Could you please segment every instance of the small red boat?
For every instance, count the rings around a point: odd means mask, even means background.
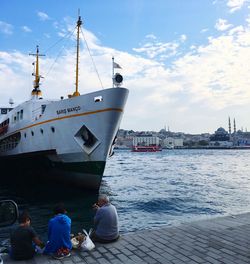
[[[155,152],[160,151],[162,150],[160,146],[158,145],[151,145],[149,146],[133,146],[132,151],[133,152]]]

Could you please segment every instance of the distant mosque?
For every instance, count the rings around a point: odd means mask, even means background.
[[[223,127],[218,128],[212,136],[210,136],[210,145],[217,145],[228,147],[234,146],[238,145],[237,133],[240,131],[236,132],[236,122],[234,117],[233,124],[233,134],[232,132],[231,125],[231,121],[229,116],[228,122],[228,126],[229,128],[227,132]]]

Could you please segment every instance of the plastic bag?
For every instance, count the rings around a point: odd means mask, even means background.
[[[77,233],[79,234],[75,236],[72,234],[71,242],[72,244],[72,248],[77,249],[81,247],[81,245],[85,239],[85,235],[81,234],[83,233]]]
[[[95,246],[93,242],[92,241],[89,236],[92,230],[88,231],[90,232],[88,234],[87,231],[84,229],[83,228],[83,232],[86,236],[85,240],[83,241],[81,245],[81,249],[84,251],[89,251],[95,248]]]

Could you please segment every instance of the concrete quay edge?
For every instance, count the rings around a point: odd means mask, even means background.
[[[234,264],[243,264],[250,263],[250,213],[244,213],[242,214],[219,217],[185,223],[175,226],[168,226],[150,230],[135,231],[135,232],[122,235],[120,239],[116,242],[108,244],[96,244],[96,248],[92,251],[88,252],[84,252],[80,250],[72,250],[70,257],[60,260],[56,260],[49,256],[37,255],[31,260],[27,261],[13,261],[8,256],[4,256],[4,264],[12,264],[16,263],[21,264],[65,264],[86,263],[88,264],[99,263],[103,264],[112,263],[116,264],[121,263],[147,263],[151,264],[158,263],[184,264],[210,263],[215,264],[219,263]]]

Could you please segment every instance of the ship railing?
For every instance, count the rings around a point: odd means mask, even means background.
[[[0,152],[5,152],[13,149],[18,145],[19,141],[20,140],[15,140],[17,141],[6,141],[0,142]]]

